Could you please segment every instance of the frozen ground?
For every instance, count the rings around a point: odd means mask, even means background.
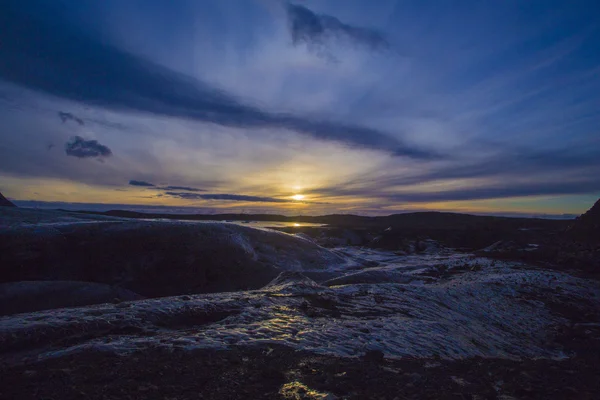
[[[300,398],[471,398],[597,398],[600,339],[600,286],[596,280],[519,263],[492,260],[488,251],[479,257],[445,248],[435,241],[421,240],[418,254],[354,247],[322,248],[304,234],[295,235],[223,223],[192,223],[110,219],[34,210],[10,210],[0,216],[0,264],[6,297],[30,307],[45,303],[48,295],[69,305],[74,293],[112,297],[115,289],[128,289],[146,296],[176,296],[130,301],[120,294],[105,304],[33,312],[0,317],[0,374],[12,383],[0,387],[0,399],[159,398],[195,399]]]
[[[79,274],[75,260],[85,266],[84,272],[89,274],[90,265],[104,273],[102,279],[121,279],[123,287],[130,281],[143,288],[165,285],[174,275],[186,272],[171,282],[174,291],[207,271],[218,274],[213,286],[223,282],[231,288],[231,279],[268,278],[260,289],[201,294],[181,292],[178,296],[44,311],[0,317],[0,351],[5,359],[44,358],[94,349],[121,354],[150,348],[183,349],[225,349],[234,346],[266,346],[277,344],[321,354],[354,358],[376,350],[388,358],[414,357],[455,359],[477,356],[499,358],[539,357],[557,359],[570,356],[555,339],[562,328],[578,324],[596,333],[600,319],[600,288],[597,282],[554,271],[547,271],[517,263],[494,261],[445,248],[432,241],[425,241],[424,252],[414,255],[355,247],[324,249],[306,238],[265,230],[225,224],[131,221],[84,217],[47,212],[9,210],[10,215],[4,218],[3,245],[20,251],[15,257],[33,268],[40,259],[52,267],[39,273],[47,274],[64,264],[63,256],[74,263],[68,273]],[[125,262],[127,274],[124,279],[120,265]],[[55,250],[61,246],[72,253]],[[45,255],[50,247],[52,257]]]
[[[495,262],[466,255],[445,254],[404,257],[385,252],[359,251],[361,257],[374,259],[381,264],[361,272],[338,270],[340,282],[351,275],[350,284],[336,285],[334,279],[321,286],[298,272],[285,272],[261,290],[176,297],[48,311],[5,317],[0,320],[0,350],[7,356],[45,358],[90,349],[121,353],[156,347],[188,349],[280,344],[317,353],[351,357],[360,356],[371,350],[379,350],[387,357],[415,356],[454,359],[476,356],[500,358],[536,357],[560,359],[569,356],[552,340],[558,328],[568,322],[556,309],[555,305],[580,309],[582,313],[600,310],[600,292],[597,283],[554,272],[525,268],[521,265]]]

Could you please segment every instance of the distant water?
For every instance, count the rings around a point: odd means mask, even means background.
[[[244,226],[248,226],[260,228],[267,228],[271,227],[275,228],[292,227],[318,227],[323,226],[323,224],[309,223],[305,223],[301,222],[297,223],[291,222],[264,221],[219,221],[222,222],[231,223],[240,225]],[[215,222],[214,220],[210,222]]]
[[[308,227],[317,227],[324,226],[324,224],[311,223],[297,222],[299,223],[293,222],[265,221],[227,221],[205,220],[196,221],[184,220],[175,220],[185,222],[208,223],[230,223],[242,226],[246,226],[258,228],[269,228]],[[168,219],[150,219],[156,221],[172,221],[174,220]]]

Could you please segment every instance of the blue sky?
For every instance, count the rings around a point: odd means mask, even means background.
[[[29,0],[1,2],[0,20],[0,189],[7,197],[18,200],[194,207],[204,210],[266,211],[313,214],[336,212],[378,214],[427,209],[498,213],[583,213],[600,195],[600,5],[593,1],[394,1],[164,0]]]

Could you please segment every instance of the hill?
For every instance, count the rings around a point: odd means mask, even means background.
[[[446,229],[450,230],[472,228],[493,225],[509,226],[513,228],[536,228],[540,229],[561,227],[565,228],[569,224],[569,220],[553,220],[537,218],[527,218],[484,216],[445,212],[420,212],[396,214],[373,217],[348,214],[334,214],[318,216],[287,216],[275,214],[179,214],[157,213],[145,213],[133,211],[114,210],[104,212],[88,211],[76,211],[81,213],[124,218],[189,220],[232,221],[259,221],[311,223],[350,228],[385,228],[390,227],[408,229]]]
[[[569,227],[567,231],[570,236],[577,239],[587,241],[600,241],[600,198],[590,209],[575,220]]]
[[[0,207],[16,207],[13,203],[8,200],[0,193]]]

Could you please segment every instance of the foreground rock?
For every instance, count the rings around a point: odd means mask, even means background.
[[[73,307],[112,302],[130,301],[144,299],[140,295],[125,289],[96,283],[65,281],[27,281],[0,284],[0,315],[6,315],[69,307]]]
[[[120,399],[173,399],[182,400],[213,399],[224,400],[269,399],[277,400],[370,399],[560,399],[596,399],[600,389],[598,377],[598,351],[590,351],[586,355],[565,360],[532,359],[516,360],[481,358],[459,360],[419,359],[385,360],[378,362],[315,354],[273,344],[253,347],[235,347],[227,351],[210,349],[187,351],[157,349],[133,353],[126,357],[100,352],[88,352],[15,367],[0,366],[0,374],[9,384],[0,386],[0,399],[36,400],[45,399],[78,400],[83,398],[91,400]]]
[[[564,343],[558,337],[578,326],[585,339],[600,340],[600,330],[593,327],[600,324],[600,288],[597,283],[556,272],[531,270],[517,264],[494,264],[488,260],[466,258],[446,264],[445,271],[456,271],[442,274],[411,271],[428,277],[429,284],[367,283],[322,286],[298,273],[285,273],[260,290],[176,297],[48,311],[4,317],[0,326],[0,354],[18,356],[23,349],[36,359],[86,350],[102,350],[121,354],[157,347],[186,350],[209,348],[229,348],[233,345],[261,345],[277,343],[298,349],[339,356],[358,357],[369,351],[380,351],[387,357],[440,357],[450,359],[469,357],[532,357],[561,358],[565,356]],[[440,270],[432,265],[431,272]]]
[[[0,398],[121,399],[141,398],[222,399],[433,398],[555,398],[592,399],[599,392],[597,369],[600,359],[600,290],[597,283],[551,271],[532,270],[522,265],[497,264],[481,259],[464,258],[444,266],[455,273],[438,277],[428,284],[358,284],[324,287],[296,272],[284,272],[259,291],[173,297],[24,314],[0,318],[0,374],[12,384],[0,386]]]

